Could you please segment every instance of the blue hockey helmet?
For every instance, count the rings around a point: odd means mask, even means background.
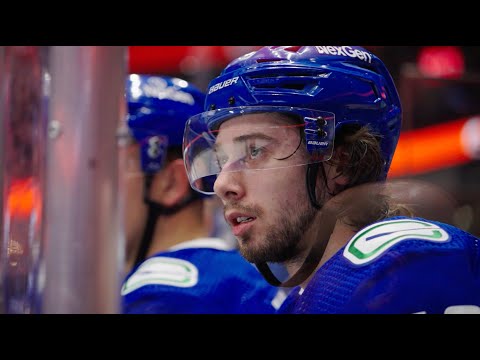
[[[336,133],[346,124],[368,125],[373,133],[379,136],[384,166],[379,180],[386,178],[400,133],[401,123],[401,103],[391,75],[381,60],[372,53],[359,46],[267,46],[233,60],[209,85],[205,103],[205,112],[192,117],[186,125],[183,145],[185,163],[192,187],[201,192],[208,193],[213,192],[213,184],[223,165],[219,160],[215,140],[219,126],[229,119],[249,114],[274,112],[297,116],[303,128],[306,147],[311,156],[306,161],[312,163],[328,160],[331,156]],[[273,149],[280,155],[286,155],[293,148],[289,145],[277,142]],[[278,129],[271,128],[272,136],[280,134]],[[235,149],[239,159],[244,155]]]
[[[189,117],[203,111],[205,96],[203,92],[185,80],[175,77],[151,75],[129,74],[126,83],[126,95],[128,106],[127,124],[130,132],[134,139],[141,144],[141,162],[142,170],[147,173],[154,173],[162,168],[168,147],[175,146],[181,147],[185,124]]]

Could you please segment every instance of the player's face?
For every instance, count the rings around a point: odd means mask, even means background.
[[[268,141],[279,145],[270,149],[266,146],[252,149],[246,144],[250,158],[246,161],[256,161],[255,170],[228,171],[230,158],[235,159],[235,150],[244,138],[253,143],[260,143],[255,139],[265,139],[274,137],[274,133],[262,134],[262,128],[268,129],[278,125],[278,120],[271,114],[252,114],[228,120],[220,126],[215,147],[224,155],[225,163],[215,182],[214,189],[224,204],[224,215],[238,241],[241,253],[249,262],[283,262],[294,259],[307,246],[302,240],[317,212],[309,203],[305,185],[306,164],[299,157],[306,156],[304,148],[295,146],[296,151],[283,158],[284,166],[273,168],[256,163],[274,161],[268,155],[276,152],[278,148],[298,144],[299,138],[298,129],[292,128],[289,132],[281,131],[282,139],[269,139]]]

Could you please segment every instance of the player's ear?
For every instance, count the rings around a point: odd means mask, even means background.
[[[169,207],[173,206],[181,201],[187,195],[190,190],[190,186],[188,180],[185,169],[184,164],[182,159],[175,159],[167,164],[159,173],[157,173],[153,181],[151,195],[152,200],[159,203],[164,206]]]

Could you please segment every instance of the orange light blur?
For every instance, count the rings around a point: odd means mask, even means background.
[[[465,117],[451,122],[403,132],[401,134],[389,173],[389,177],[393,177],[406,176],[438,170],[444,168],[463,164],[472,160],[465,152],[461,137],[461,131],[467,120]]]
[[[25,179],[17,179],[13,180],[7,192],[6,201],[7,210],[11,217],[29,217],[34,210],[40,217],[41,205],[42,203],[41,194],[33,178],[27,178]]]

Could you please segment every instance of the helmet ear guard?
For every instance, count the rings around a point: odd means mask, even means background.
[[[140,143],[140,149],[141,167],[145,173],[154,173],[162,169],[165,163],[167,155],[168,145],[168,137],[163,135],[153,135],[143,139]]]
[[[305,127],[304,129],[306,146],[308,153],[318,158],[319,161],[323,161],[326,160],[324,154],[327,153],[332,153],[325,151],[329,148],[333,148],[333,139],[329,137],[329,133],[334,131],[334,120],[329,122],[326,117],[320,116],[315,118],[309,117],[304,117]],[[329,128],[329,124],[333,124],[332,128]]]

